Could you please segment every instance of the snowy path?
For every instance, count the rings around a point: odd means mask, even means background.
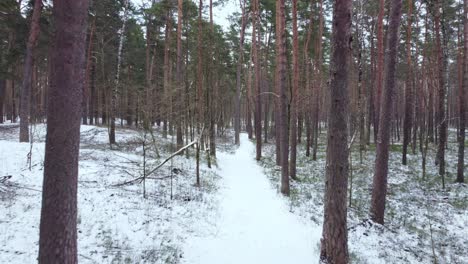
[[[221,191],[221,208],[216,234],[203,237],[192,237],[188,239],[184,251],[184,261],[188,264],[261,264],[290,263],[301,264],[318,262],[318,244],[322,229],[311,222],[306,224],[297,217],[288,211],[286,202],[271,186],[261,167],[254,160],[254,146],[248,139],[246,135],[241,134],[241,145],[234,155],[219,153],[218,162],[225,187]]]

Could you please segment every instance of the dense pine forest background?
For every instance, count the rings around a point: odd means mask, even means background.
[[[0,262],[9,263],[126,263],[242,263],[282,263],[281,256],[289,256],[297,262],[352,263],[466,263],[468,208],[466,137],[468,90],[468,0],[198,0],[75,0],[4,0],[0,1],[0,255]],[[226,259],[206,251],[229,252],[228,246],[238,256]],[[274,241],[297,241],[300,247],[278,246]],[[216,12],[229,6],[231,15],[221,18]],[[273,244],[257,248],[259,237]],[[247,241],[245,249],[227,238]]]

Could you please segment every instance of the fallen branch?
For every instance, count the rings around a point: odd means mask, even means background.
[[[12,178],[12,176],[10,175],[6,175],[8,176],[4,176],[0,177],[0,183],[3,183]]]
[[[127,185],[142,181],[146,178],[147,179],[165,179],[163,178],[155,178],[147,177],[152,174],[170,160],[181,153],[185,150],[194,145],[198,143],[198,141],[194,141],[180,149],[167,158],[148,173],[144,176],[136,178],[132,180],[114,185],[112,186],[117,186],[115,187]],[[124,170],[126,173],[133,176],[133,175],[128,172]]]

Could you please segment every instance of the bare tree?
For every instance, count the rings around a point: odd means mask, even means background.
[[[277,12],[276,17],[277,36],[276,43],[277,52],[276,57],[277,62],[276,66],[277,90],[279,93],[278,113],[276,122],[278,122],[277,141],[279,138],[280,146],[280,161],[282,169],[281,178],[281,193],[289,197],[290,190],[289,181],[289,166],[288,157],[289,153],[288,130],[288,100],[286,90],[286,37],[285,26],[286,22],[285,11],[285,0],[276,0],[276,8]]]
[[[241,76],[243,56],[245,30],[247,23],[247,17],[245,8],[246,0],[240,0],[242,8],[241,28],[240,33],[239,52],[239,56],[237,65],[236,80],[236,95],[235,108],[236,106],[235,113],[235,144],[238,145],[240,144],[240,140],[239,136],[240,132],[240,123],[241,121],[240,116],[241,82]]]
[[[444,69],[445,67],[444,56],[444,52],[441,41],[441,5],[440,0],[436,0],[434,9],[435,17],[435,30],[436,40],[437,54],[438,84],[438,110],[437,114],[438,142],[438,148],[436,162],[439,166],[439,174],[442,180],[442,188],[445,188],[445,152],[447,133],[447,123],[445,111],[445,80],[446,82]]]
[[[403,134],[403,143],[402,164],[405,165],[407,164],[407,151],[411,138],[411,130],[413,123],[413,112],[414,108],[413,103],[413,99],[412,70],[411,45],[412,27],[413,0],[408,0],[408,8],[407,37],[406,41],[407,63],[407,72],[405,90],[405,110]]]
[[[297,19],[297,0],[293,0],[292,3],[293,35],[293,84],[291,97],[290,120],[290,127],[291,125],[290,134],[290,155],[289,172],[292,179],[296,178],[296,167],[297,145],[297,124],[298,108],[297,103],[298,99],[299,79],[299,41]]]
[[[464,0],[464,21],[463,19],[464,27],[464,35],[463,50],[464,48],[463,57],[463,83],[459,89],[459,113],[460,117],[459,126],[459,136],[458,141],[459,145],[458,152],[458,156],[457,177],[456,181],[460,183],[464,183],[464,168],[465,164],[464,155],[465,148],[466,116],[466,108],[465,103],[466,91],[468,84],[468,0]]]
[[[111,145],[116,143],[115,134],[115,121],[116,111],[117,95],[120,83],[120,72],[122,61],[122,55],[123,43],[125,35],[126,26],[128,15],[128,9],[129,1],[125,0],[124,3],[125,9],[124,13],[123,22],[120,32],[120,36],[117,57],[117,69],[114,84],[112,91],[111,102],[110,121],[109,142]]]
[[[376,85],[375,104],[374,109],[375,113],[374,118],[374,140],[377,141],[377,137],[379,126],[381,103],[383,81],[384,61],[384,38],[383,21],[385,13],[385,0],[379,0],[379,9],[377,25],[377,64],[375,84]]]
[[[31,92],[33,64],[33,58],[34,50],[37,45],[39,35],[40,31],[40,24],[39,24],[42,8],[42,0],[35,0],[31,22],[31,26],[27,43],[26,49],[26,53],[24,61],[23,81],[22,83],[20,101],[20,109],[19,113],[20,117],[20,142],[29,142],[29,128],[30,110]]]
[[[330,69],[330,101],[328,121],[327,157],[324,214],[324,221],[322,234],[320,259],[324,263],[344,264],[349,262],[349,256],[347,242],[347,192],[349,165],[348,152],[348,111],[349,109],[348,74],[350,62],[351,44],[351,24],[352,0],[334,0],[333,20],[331,68]]]
[[[389,28],[386,51],[386,62],[385,85],[382,96],[380,116],[380,121],[378,134],[375,167],[375,171],[373,179],[373,184],[371,205],[370,214],[372,220],[383,225],[384,221],[385,202],[387,190],[387,181],[390,135],[391,117],[393,102],[393,98],[395,93],[396,71],[396,67],[398,56],[399,31],[400,25],[402,4],[402,0],[391,0],[391,8]]]
[[[44,178],[40,227],[39,252],[39,263],[77,263],[77,186],[82,93],[85,84],[84,75],[84,70],[86,50],[86,34],[88,14],[88,0],[55,0],[53,7],[53,13],[55,25],[55,36],[53,42],[49,96],[47,112],[47,128],[44,170]]]
[[[261,158],[262,153],[262,137],[261,114],[261,85],[260,63],[258,51],[258,47],[259,43],[257,35],[260,35],[259,28],[259,5],[258,0],[253,0],[253,16],[252,14],[253,22],[252,20],[253,27],[252,34],[253,56],[254,64],[255,80],[254,84],[255,90],[255,115],[254,119],[256,143],[256,159],[258,162]]]

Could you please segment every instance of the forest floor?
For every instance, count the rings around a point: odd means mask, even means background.
[[[290,198],[284,198],[278,193],[280,170],[275,164],[274,145],[265,144],[262,161],[256,163],[254,159],[254,145],[243,136],[241,148],[232,146],[232,136],[218,139],[218,157],[212,169],[207,168],[206,156],[202,155],[201,176],[201,189],[195,186],[195,166],[194,151],[190,150],[187,156],[178,156],[159,170],[146,181],[146,200],[143,196],[143,183],[121,184],[142,176],[144,163],[148,172],[175,151],[173,137],[163,138],[157,129],[152,137],[136,130],[117,128],[117,145],[111,150],[108,144],[108,131],[106,127],[82,126],[81,133],[78,210],[78,246],[80,263],[185,263],[189,264],[206,263],[313,263],[317,261],[323,214],[323,197],[326,139],[323,133],[320,139],[316,162],[306,156],[303,143],[298,148],[298,170],[299,182],[292,182]],[[409,166],[401,166],[401,144],[396,143],[391,146],[389,182],[385,227],[367,221],[371,191],[375,145],[368,146],[361,164],[356,142],[352,152],[353,170],[351,207],[348,212],[349,244],[352,263],[435,263],[468,263],[468,228],[468,185],[453,183],[455,177],[457,148],[453,131],[451,131],[448,144],[446,189],[442,191],[440,178],[434,165],[435,146],[430,146],[426,179],[421,178],[421,155],[408,155]],[[37,257],[45,140],[45,125],[40,124],[32,126],[33,144],[17,142],[19,131],[17,123],[0,125],[0,235],[0,263],[35,263]],[[27,160],[31,152],[31,163]]]
[[[455,183],[458,146],[456,142],[456,132],[451,130],[449,134],[449,142],[446,156],[447,166],[446,189],[442,189],[441,179],[438,175],[438,168],[434,164],[436,153],[436,146],[431,144],[428,154],[426,179],[422,179],[421,154],[408,154],[408,166],[401,165],[402,145],[396,142],[391,145],[388,178],[389,182],[384,226],[375,224],[368,220],[375,155],[375,145],[371,143],[363,154],[362,164],[360,159],[358,142],[354,143],[352,150],[352,191],[351,206],[348,210],[348,223],[350,256],[353,263],[468,263],[468,255],[466,250],[468,246],[468,185]],[[318,142],[317,161],[305,156],[305,144],[300,144],[298,148],[297,170],[300,181],[291,183],[291,195],[289,202],[292,212],[318,225],[323,223],[323,206],[326,153],[326,134],[322,133]],[[275,188],[279,190],[280,168],[275,165],[275,144],[265,144],[261,163]],[[468,175],[467,167],[464,175]]]
[[[195,166],[194,151],[190,150],[189,159],[185,156],[178,156],[155,173],[152,177],[159,178],[146,181],[146,199],[143,198],[143,183],[118,185],[142,176],[143,168],[143,142],[145,135],[135,130],[118,128],[116,136],[119,145],[110,151],[108,143],[108,132],[107,127],[81,126],[81,137],[78,192],[78,245],[79,263],[179,263],[183,255],[182,248],[184,241],[196,231],[193,224],[198,222],[197,227],[206,225],[207,229],[215,224],[218,201],[218,187],[219,175],[216,168],[208,169],[204,160],[201,166],[201,188],[195,187]],[[30,167],[28,157],[31,147],[30,143],[18,143],[19,128],[17,124],[0,124],[0,263],[37,263],[38,245],[45,141],[45,125],[39,124],[32,127],[33,142]],[[156,148],[152,143],[152,137],[146,135],[146,172],[153,168],[173,152],[171,138],[167,139],[162,138],[159,133],[155,133]],[[8,180],[1,176],[12,176]]]

